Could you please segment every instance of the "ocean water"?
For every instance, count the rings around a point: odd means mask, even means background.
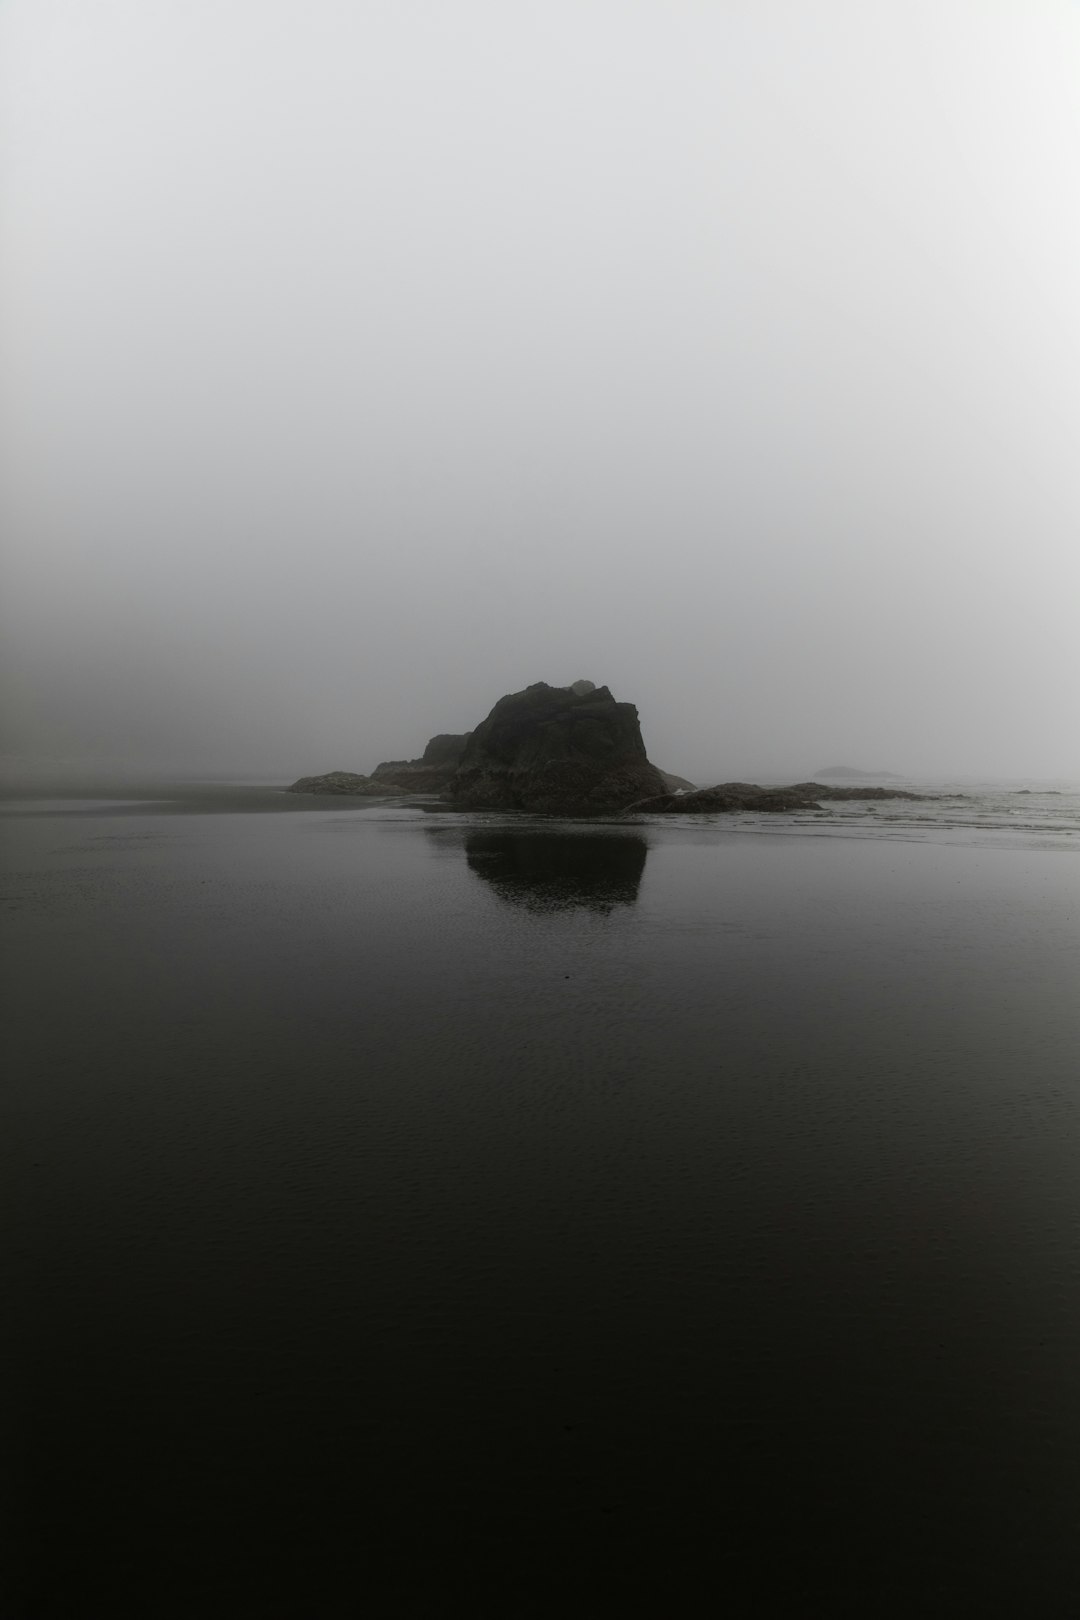
[[[478,1614],[736,1613],[1071,1615],[1080,1586],[1080,795],[985,787],[928,804],[841,804],[820,816],[667,818],[597,824],[448,814],[413,804],[300,800],[260,787],[184,786],[3,804],[4,1317],[10,1616],[423,1615],[463,1606]]]

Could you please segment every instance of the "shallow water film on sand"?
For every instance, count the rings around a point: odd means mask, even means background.
[[[265,786],[185,786],[96,798],[8,799],[3,810],[9,1320],[17,1388],[13,1444],[23,1540],[18,1613],[67,1616],[72,1596],[126,1612],[136,1591],[150,1614],[419,1612],[430,1601],[473,1601],[484,1612],[614,1613],[638,1591],[678,1612],[750,1589],[785,1613],[822,1598],[862,1613],[1055,1612],[1076,1584],[1080,1455],[1080,804],[1075,793],[999,789],[904,806],[843,804],[820,816],[649,818],[588,822],[451,814],[418,802],[301,803]]]

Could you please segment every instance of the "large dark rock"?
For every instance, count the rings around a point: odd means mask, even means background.
[[[393,790],[389,784],[376,782],[361,774],[344,771],[334,771],[318,776],[302,777],[285,790],[296,793],[343,796],[388,796]]]
[[[558,815],[586,815],[618,812],[637,799],[664,793],[664,777],[647,759],[635,705],[617,702],[606,687],[579,692],[538,683],[502,698],[471,735],[460,764],[448,785],[446,797],[465,809],[514,809]]]

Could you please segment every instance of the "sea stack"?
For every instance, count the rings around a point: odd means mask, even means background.
[[[554,687],[542,682],[502,698],[470,736],[460,763],[447,786],[446,797],[461,809],[528,810],[535,813],[575,816],[616,813],[636,800],[665,793],[664,777],[647,759],[635,705],[616,701],[607,687],[580,680],[571,687]]]

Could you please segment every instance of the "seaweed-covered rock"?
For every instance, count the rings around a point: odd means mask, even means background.
[[[932,796],[881,787],[868,788],[830,787],[812,782],[769,788],[749,783],[733,782],[682,794],[668,793],[632,804],[628,809],[636,813],[706,813],[732,811],[779,812],[818,809],[822,800],[875,800],[890,799],[921,800]]]
[[[814,782],[795,784],[793,791],[804,791],[819,800],[904,800],[919,801],[941,797],[938,795],[930,795],[882,786],[832,786]]]
[[[449,784],[446,797],[466,809],[516,809],[557,815],[586,815],[618,812],[635,800],[664,792],[663,775],[647,760],[635,705],[616,701],[606,686],[581,692],[540,682],[502,698],[470,737],[461,761]]]
[[[294,793],[345,796],[387,796],[392,790],[389,784],[376,782],[372,779],[361,774],[344,771],[334,771],[318,776],[302,777],[285,790]]]
[[[420,760],[410,761],[390,761],[378,766],[374,774],[374,779],[384,784],[386,789],[426,794],[439,793],[447,786],[455,770],[455,765],[426,765]]]
[[[679,794],[668,792],[633,804],[627,808],[634,813],[705,813],[735,811],[790,811],[817,808],[816,800],[798,788],[763,788],[755,784],[727,783],[708,788]]]

